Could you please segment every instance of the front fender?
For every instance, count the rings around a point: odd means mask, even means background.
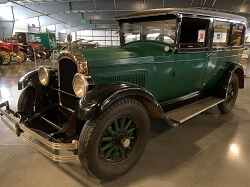
[[[21,90],[28,86],[32,86],[33,87],[37,90],[37,89],[41,88],[41,86],[38,75],[38,70],[34,70],[29,72],[19,79],[18,84],[18,90]]]
[[[128,83],[119,83],[114,83],[95,88],[91,90],[80,100],[79,104],[78,115],[79,119],[84,120],[90,120],[98,116],[106,109],[112,104],[119,100],[123,98],[128,97],[135,99],[142,103],[148,112],[149,116],[160,119],[165,119],[168,124],[176,128],[179,124],[170,120],[166,117],[164,112],[160,105],[151,93],[145,89],[134,84]]]

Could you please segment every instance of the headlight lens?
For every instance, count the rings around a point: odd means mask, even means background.
[[[48,87],[49,83],[50,75],[49,70],[50,72],[49,67],[43,66],[42,65],[39,69],[38,76],[39,74],[39,79],[41,84],[46,87],[47,85]]]
[[[88,83],[86,76],[82,75],[84,74],[78,73],[76,74],[75,75],[73,79],[73,88],[75,93],[78,98],[80,98],[84,96],[86,94],[88,87],[89,84]]]

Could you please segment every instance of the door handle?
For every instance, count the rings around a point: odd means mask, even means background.
[[[211,53],[207,53],[207,57],[215,56],[215,54]]]

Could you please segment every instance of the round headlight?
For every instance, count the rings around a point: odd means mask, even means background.
[[[39,69],[38,73],[39,79],[41,84],[46,87],[47,86],[49,85],[50,78],[49,67],[43,66],[42,65]]]
[[[79,73],[75,74],[75,75],[73,79],[73,89],[77,97],[81,98],[82,97],[86,94],[88,87],[89,84],[88,83],[87,79],[83,74]]]

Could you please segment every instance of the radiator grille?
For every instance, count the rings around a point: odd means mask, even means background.
[[[70,94],[71,94],[75,95],[73,89],[72,85],[72,81],[74,76],[77,72],[77,65],[73,62],[70,60],[64,59],[60,61],[59,60],[60,86],[60,90],[61,90]],[[69,96],[66,94],[61,93],[61,104],[72,109],[75,109],[76,105],[75,99],[71,96]]]

